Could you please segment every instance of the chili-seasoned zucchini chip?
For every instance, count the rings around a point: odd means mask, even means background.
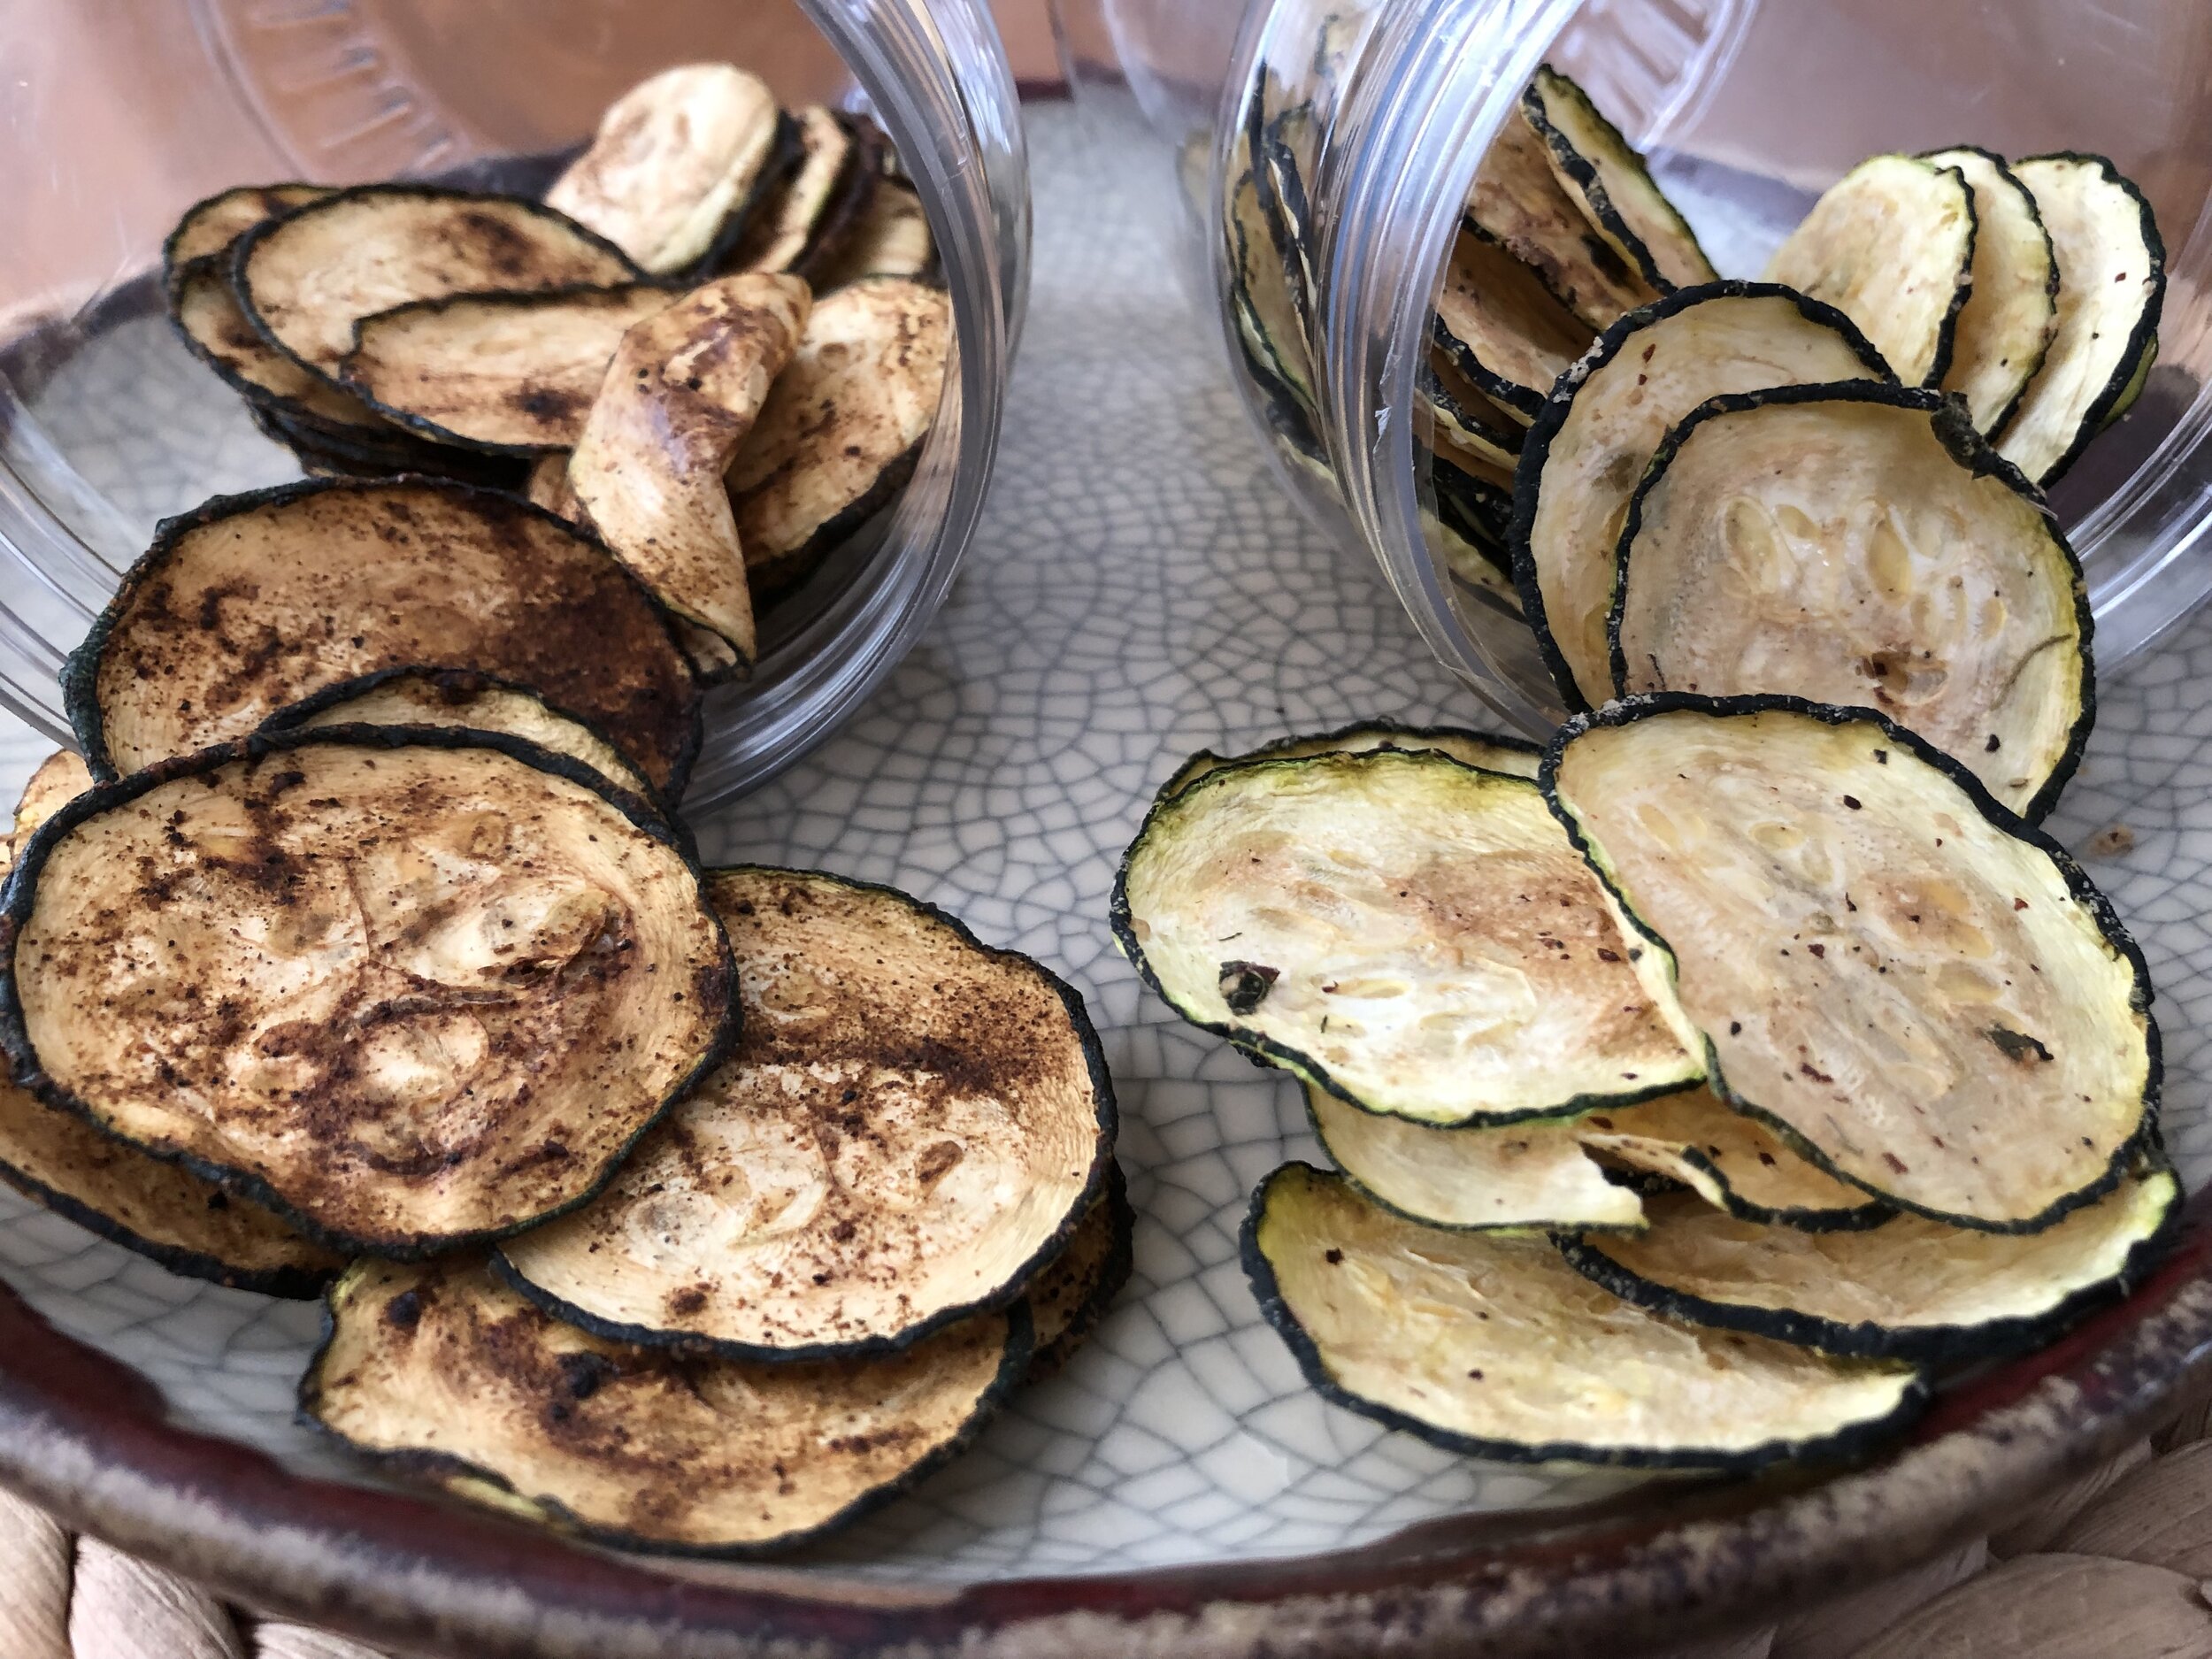
[[[186,268],[229,249],[236,239],[262,222],[335,193],[333,188],[298,181],[266,186],[234,187],[208,196],[188,209],[165,242],[163,253],[165,280],[173,283]]]
[[[1252,761],[1218,770],[1155,805],[1124,860],[1112,899],[1115,937],[1142,977],[1179,1014],[1368,1110],[1435,1124],[1492,1124],[1571,1114],[1682,1087],[1701,1072],[1642,990],[1603,895],[1528,780],[1471,768],[1437,751],[1381,750]]]
[[[676,798],[699,742],[698,691],[661,610],[597,541],[511,495],[419,480],[384,482],[315,481],[212,501],[164,525],[67,666],[65,689],[71,717],[94,775],[106,779],[254,730],[273,712],[327,686],[383,669],[431,664],[471,669],[527,685],[605,731],[665,800]]]
[[[506,1244],[498,1263],[522,1291],[562,1318],[613,1338],[762,1358],[819,1358],[898,1349],[969,1314],[1011,1302],[1068,1242],[1106,1179],[1117,1120],[1104,1063],[1078,995],[1027,957],[986,948],[952,919],[895,891],[810,872],[746,866],[713,872],[710,890],[735,950],[745,1027],[737,1053],[641,1148],[604,1195],[580,1213]]]
[[[347,726],[456,727],[507,733],[582,764],[619,788],[656,803],[656,792],[612,741],[580,717],[554,709],[532,688],[472,670],[403,667],[379,671],[331,685],[271,715],[261,729],[272,731]]]
[[[1523,115],[1548,147],[1553,171],[1560,185],[1609,247],[1658,292],[1713,281],[1718,277],[1691,228],[1649,174],[1644,157],[1633,149],[1574,81],[1547,65],[1541,67],[1523,95]]]
[[[789,157],[784,117],[764,81],[728,64],[696,64],[670,68],[638,84],[606,109],[591,144],[546,192],[546,204],[618,246],[644,271],[660,275],[707,268],[743,234],[749,209]]]
[[[1022,1310],[976,1317],[900,1354],[870,1361],[777,1365],[675,1355],[611,1342],[557,1322],[495,1280],[480,1261],[465,1257],[418,1265],[361,1261],[330,1289],[325,1339],[300,1386],[302,1415],[375,1463],[466,1499],[621,1548],[703,1556],[745,1556],[787,1548],[843,1525],[910,1487],[969,1443],[1024,1371],[1031,1345]]]
[[[1601,235],[1555,175],[1549,146],[1523,113],[1509,117],[1480,162],[1463,211],[1464,229],[1497,244],[1535,273],[1545,288],[1581,321],[1586,335],[1607,327],[1623,313],[1658,297],[1655,288]]]
[[[1717,1094],[1778,1127],[1824,1167],[1895,1205],[1962,1226],[2022,1233],[2045,1227],[2113,1185],[2154,1113],[2160,1065],[2146,968],[2110,908],[2062,849],[1998,805],[1970,773],[1920,738],[1872,714],[1778,697],[1710,699],[1666,694],[1624,701],[1565,726],[1545,760],[1544,788],[1647,943],[1635,964],[1647,987],[1704,1055]]]
[[[1531,271],[1498,243],[1464,229],[1457,235],[1437,303],[1435,343],[1473,387],[1489,397],[1532,416],[1540,410],[1556,379],[1589,345],[1592,334],[1557,302]]]
[[[787,274],[743,274],[710,283],[637,325],[624,335],[569,462],[568,483],[582,510],[614,553],[673,614],[725,641],[739,664],[751,664],[757,650],[753,603],[725,471],[769,400],[772,384],[798,349],[810,300],[804,280]]]
[[[1563,700],[1571,709],[1597,706],[1613,695],[1607,630],[1618,540],[1632,493],[1665,434],[1710,397],[1783,385],[1893,378],[1855,326],[1838,311],[1776,286],[1731,281],[1686,290],[1620,320],[1556,388],[1526,437],[1509,538],[1523,603]]]
[[[385,416],[438,442],[527,457],[574,447],[617,349],[629,328],[673,304],[679,296],[659,285],[632,284],[569,291],[462,295],[407,304],[360,319],[354,346],[340,364],[340,377],[357,395]]]
[[[1025,1380],[1036,1381],[1057,1372],[1094,1331],[1127,1281],[1133,1270],[1135,1213],[1127,1194],[1125,1179],[1118,1164],[1110,1160],[1107,1181],[1060,1255],[1038,1272],[1024,1298],[1033,1327],[1033,1355]]]
[[[1614,682],[1617,692],[1790,693],[1826,703],[1874,708],[1906,725],[1975,772],[2001,803],[2032,818],[2048,810],[2075,767],[2093,720],[2089,604],[2079,565],[2039,494],[1984,442],[1959,403],[1931,392],[1862,383],[1790,388],[1715,398],[1664,440],[1637,491],[1621,536],[1611,625]]]
[[[2048,351],[1997,441],[1999,449],[2032,480],[2047,488],[2065,472],[2093,437],[2131,403],[2154,357],[2165,288],[2165,250],[2152,209],[2138,188],[2101,157],[2061,154],[2015,163],[2015,174],[2031,193],[2049,236],[2059,277],[2056,330]]]
[[[500,733],[354,728],[260,735],[141,772],[65,806],[35,834],[4,895],[13,952],[0,983],[0,1034],[20,1079],[52,1105],[280,1211],[326,1244],[397,1256],[511,1231],[585,1201],[667,1105],[717,1060],[735,1033],[730,949],[692,866],[657,814],[574,763]]]
[[[1643,1203],[1631,1187],[1611,1181],[1582,1147],[1586,1118],[1538,1120],[1492,1127],[1438,1127],[1369,1113],[1308,1083],[1305,1097],[1316,1134],[1350,1184],[1378,1205],[1414,1221],[1445,1229],[1537,1228],[1571,1231],[1635,1229],[1644,1225]]]
[[[1839,308],[1856,323],[1901,380],[1908,385],[1940,385],[1949,371],[1961,314],[1972,291],[1978,224],[1974,197],[1960,169],[1911,157],[1888,154],[1866,160],[1830,188],[1771,257],[1765,276]]]
[[[1592,1238],[1563,1245],[1571,1263],[1619,1296],[1663,1316],[1772,1337],[1836,1355],[1898,1357],[1932,1363],[1978,1359],[2039,1345],[2094,1303],[2124,1293],[2153,1263],[2178,1215],[2182,1189],[2170,1170],[2136,1172],[2099,1200],[2034,1234],[1967,1233],[1924,1217],[1907,1215],[1870,1231],[1817,1233],[1737,1219],[1681,1194],[1652,1199],[1650,1230],[1636,1238]]]
[[[1944,390],[1962,396],[1980,432],[1993,434],[2007,421],[2043,362],[2056,329],[2059,277],[2049,234],[2027,188],[1998,156],[1969,145],[1932,152],[1922,159],[1962,172],[1971,193],[1977,220],[1971,290],[1959,316],[1952,363],[1941,383]]]
[[[1846,1460],[1909,1421],[1925,1400],[1921,1374],[1909,1364],[1831,1359],[1770,1339],[1680,1325],[1648,1314],[1577,1274],[1547,1238],[1429,1228],[1370,1204],[1341,1179],[1294,1162],[1279,1170],[1257,1188],[1243,1233],[1244,1262],[1260,1303],[1316,1388],[1338,1405],[1455,1451],[1507,1461],[1741,1471],[1782,1461]]]
[[[849,284],[815,303],[795,357],[776,380],[757,421],[729,465],[727,481],[746,563],[770,581],[824,555],[891,501],[908,480],[937,413],[951,341],[950,307],[944,293],[913,281],[883,277]]]
[[[739,272],[787,272],[805,275],[841,245],[866,210],[880,179],[880,162],[872,125],[848,119],[822,105],[809,105],[795,115],[800,157],[780,188],[752,217],[730,263]]]
[[[407,303],[468,292],[519,292],[625,284],[640,273],[618,249],[556,211],[519,198],[403,184],[358,186],[263,223],[240,239],[234,256],[234,284],[245,311],[265,337],[293,359],[334,383],[362,319]]]
[[[1241,755],[1224,757],[1210,749],[1199,749],[1182,764],[1156,794],[1156,802],[1178,795],[1202,778],[1227,766],[1261,759],[1290,759],[1330,753],[1362,753],[1379,749],[1438,750],[1467,765],[1533,780],[1540,766],[1542,748],[1522,739],[1488,734],[1455,727],[1414,727],[1385,719],[1356,723],[1319,735],[1286,737]]]
[[[1575,1120],[1580,1144],[1604,1162],[1678,1183],[1717,1209],[1747,1220],[1814,1231],[1883,1225],[1894,1213],[1887,1206],[1804,1158],[1769,1125],[1730,1109],[1707,1088],[1699,1087]]]

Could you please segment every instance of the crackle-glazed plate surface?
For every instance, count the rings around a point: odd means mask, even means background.
[[[1286,1156],[1319,1157],[1287,1076],[1257,1071],[1147,997],[1110,944],[1104,914],[1115,864],[1157,785],[1193,748],[1231,749],[1375,715],[1419,723],[1479,720],[1470,696],[1430,659],[1373,566],[1320,541],[1277,484],[1225,380],[1218,343],[1187,312],[1136,178],[1087,150],[1069,111],[1031,112],[1039,205],[1036,281],[991,505],[956,589],[926,640],[845,729],[764,791],[695,824],[704,857],[809,864],[903,887],[958,914],[987,941],[1032,953],[1080,988],[1102,1033],[1125,1117],[1121,1151],[1139,1213],[1133,1279],[1117,1309],[1061,1378],[1022,1392],[973,1451],[808,1561],[911,1580],[1083,1573],[1337,1548],[1451,1511],[1587,1500],[1623,1483],[1471,1463],[1322,1403],[1261,1317],[1236,1260],[1236,1232],[1252,1185]],[[2132,850],[2088,863],[2147,950],[2167,1048],[2167,1138],[2193,1187],[2212,1172],[2204,1033],[2212,991],[2212,616],[2106,677],[2094,741],[2052,830],[2078,851],[2114,823],[2132,832]],[[96,1344],[152,1379],[183,1423],[260,1446],[297,1469],[358,1480],[359,1470],[291,1419],[293,1386],[316,1333],[317,1310],[184,1281],[0,1190],[0,1274],[62,1331]],[[89,481],[141,522],[294,471],[155,319],[115,329],[62,374],[38,412]],[[12,795],[46,745],[12,723],[0,732],[0,785]]]

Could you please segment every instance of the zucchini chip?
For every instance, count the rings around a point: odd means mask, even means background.
[[[57,750],[33,771],[15,809],[12,834],[0,843],[0,877],[4,875],[39,826],[64,805],[94,786],[89,770],[81,757],[70,750]]]
[[[1314,408],[1311,354],[1303,309],[1304,296],[1295,280],[1294,262],[1285,257],[1278,227],[1269,216],[1259,169],[1249,161],[1249,145],[1240,145],[1237,154],[1246,161],[1231,190],[1226,227],[1233,301],[1241,342],[1263,378],[1279,381],[1302,412]]]
[[[1712,699],[1660,693],[1569,721],[1546,757],[1543,787],[1647,945],[1635,964],[1647,987],[1706,1058],[1714,1091],[1737,1109],[1778,1126],[1816,1163],[1899,1207],[1969,1228],[2032,1233],[2093,1199],[2116,1181],[2154,1113],[2160,1066],[2147,970],[2111,909],[2063,850],[1999,805],[1967,770],[1912,733],[1864,710],[1834,710],[1782,696]]]
[[[1642,1202],[1631,1187],[1612,1181],[1583,1148],[1587,1117],[1542,1120],[1491,1127],[1437,1127],[1368,1113],[1308,1083],[1304,1094],[1315,1133],[1348,1181],[1372,1202],[1409,1220],[1444,1229],[1633,1230],[1645,1225]]]
[[[730,263],[735,271],[755,273],[800,272],[857,219],[879,177],[879,165],[859,131],[825,106],[810,104],[794,116],[800,158],[779,188],[751,218]]]
[[[901,1354],[872,1361],[774,1366],[653,1351],[608,1341],[557,1323],[496,1281],[480,1262],[463,1257],[413,1266],[363,1260],[329,1290],[324,1340],[301,1384],[301,1415],[374,1463],[465,1499],[619,1548],[700,1556],[747,1556],[782,1549],[832,1532],[908,1489],[968,1444],[1021,1376],[1031,1349],[1023,1311],[979,1316]]]
[[[1613,695],[1607,631],[1618,541],[1632,493],[1666,433],[1710,397],[1778,386],[1892,377],[1855,326],[1833,308],[1771,285],[1729,281],[1683,291],[1618,321],[1555,390],[1529,433],[1523,452],[1509,537],[1522,603],[1568,708],[1596,707]]]
[[[525,497],[540,509],[589,534],[588,521],[578,504],[568,481],[569,452],[555,451],[541,457],[531,467],[525,483]]]
[[[1903,1363],[1833,1359],[1762,1337],[1684,1325],[1647,1314],[1576,1273],[1548,1239],[1426,1228],[1366,1202],[1342,1179],[1293,1162],[1258,1187],[1243,1233],[1243,1258],[1263,1311],[1284,1338],[1312,1385],[1333,1403],[1455,1452],[1512,1462],[1746,1471],[1778,1462],[1847,1461],[1910,1421],[1925,1402],[1921,1373]]]
[[[756,657],[757,637],[745,549],[723,474],[770,398],[771,386],[797,349],[811,302],[804,280],[787,274],[746,274],[710,282],[637,325],[624,335],[570,459],[568,480],[578,503],[616,556],[673,614],[724,641],[741,665]]]
[[[1436,751],[1384,750],[1250,761],[1217,771],[1155,805],[1121,864],[1111,906],[1116,938],[1141,976],[1180,1016],[1368,1110],[1432,1124],[1492,1124],[1563,1116],[1668,1091],[1697,1079],[1701,1069],[1643,991],[1602,893],[1527,780],[1474,769]]]
[[[1012,1302],[1068,1243],[1107,1179],[1116,1122],[1110,1081],[1079,995],[1029,958],[985,947],[953,919],[896,891],[811,872],[747,866],[714,872],[709,887],[736,953],[745,1029],[736,1053],[642,1147],[602,1197],[578,1214],[505,1244],[496,1263],[523,1293],[562,1319],[611,1338],[756,1359],[814,1359],[893,1351],[973,1313]]]
[[[1432,487],[1436,498],[1438,517],[1449,527],[1479,546],[1502,578],[1510,579],[1510,565],[1507,544],[1512,505],[1509,476],[1504,482],[1458,465],[1440,454],[1428,457]]]
[[[235,187],[206,197],[188,209],[163,245],[165,280],[173,284],[188,267],[227,250],[238,238],[264,221],[334,194],[334,188],[298,182],[265,186]]]
[[[1978,429],[1993,434],[2007,422],[2043,362],[2056,330],[2059,278],[2050,236],[2031,195],[2001,158],[1982,149],[1968,146],[1931,152],[1922,159],[1962,172],[1971,193],[1977,223],[1971,289],[1959,317],[1952,363],[1941,387],[1964,397]]]
[[[1200,749],[1185,761],[1156,793],[1156,803],[1173,797],[1203,777],[1228,766],[1257,760],[1292,759],[1332,753],[1362,753],[1376,750],[1437,750],[1467,765],[1532,780],[1539,774],[1542,748],[1522,739],[1493,735],[1454,727],[1414,727],[1386,720],[1360,722],[1317,735],[1285,737],[1242,755],[1225,757],[1209,749]]]
[[[1971,770],[2002,803],[2032,819],[2049,809],[2075,767],[2093,722],[2089,604],[2079,565],[2039,492],[1985,445],[1961,404],[1932,392],[1862,383],[1786,388],[1713,399],[1663,442],[1633,498],[1620,541],[1609,638],[1617,692],[1786,693],[1835,705],[1871,707],[1907,726]]]
[[[530,686],[602,728],[665,799],[676,799],[700,740],[698,690],[661,610],[596,541],[511,495],[417,479],[386,482],[313,481],[213,501],[165,523],[65,670],[65,698],[94,776],[104,780],[255,730],[270,714],[323,687],[381,669],[433,664],[471,669]]]
[[[234,254],[234,284],[246,314],[270,344],[334,384],[362,319],[410,303],[474,291],[527,292],[628,283],[640,273],[618,249],[557,211],[519,198],[402,184],[357,186],[261,224],[239,240]]]
[[[333,684],[268,717],[261,730],[320,729],[339,726],[457,727],[505,733],[582,764],[616,787],[657,804],[656,792],[612,741],[580,717],[556,710],[532,688],[471,670],[403,667],[380,671]]]
[[[2030,192],[2049,235],[2059,278],[2056,331],[2044,360],[1997,439],[1997,448],[2032,480],[2047,488],[2070,468],[2090,440],[2132,402],[2154,357],[2165,288],[2165,250],[2150,205],[2137,187],[2101,157],[2061,154],[2017,162],[2014,173]]]
[[[824,296],[813,307],[795,357],[778,377],[758,419],[730,464],[726,477],[746,564],[772,583],[832,549],[894,498],[910,477],[938,411],[953,329],[945,293],[901,278],[882,278],[856,282]]]
[[[1732,1110],[1703,1087],[1576,1120],[1583,1148],[1608,1164],[1678,1183],[1718,1210],[1752,1221],[1814,1231],[1868,1227],[1886,1224],[1894,1213],[1883,1203],[1808,1161],[1767,1125]]]
[[[1517,619],[1522,617],[1517,593],[1502,567],[1500,549],[1486,532],[1469,533],[1469,527],[1424,506],[1420,515],[1421,532],[1432,555],[1448,575]]]
[[[1654,1198],[1649,1231],[1640,1236],[1562,1243],[1569,1262],[1612,1293],[1655,1313],[1706,1325],[1749,1332],[1837,1355],[1904,1358],[1928,1363],[1978,1360],[2039,1346],[2098,1302],[2116,1298],[2139,1281],[2161,1252],[2178,1215],[2182,1191],[2172,1171],[2162,1168],[2134,1174],[2101,1199],[2032,1235],[1964,1232],[1921,1217],[1901,1217],[1873,1231],[1816,1233],[1740,1220],[1681,1195]]]
[[[640,83],[607,107],[590,145],[546,192],[546,204],[608,240],[649,273],[667,274],[711,268],[717,253],[732,246],[744,230],[749,209],[787,156],[785,119],[764,81],[728,64],[696,64],[670,68]]]
[[[1464,208],[1463,230],[1495,244],[1533,272],[1546,289],[1582,323],[1584,338],[1608,326],[1621,314],[1659,297],[1653,286],[1598,232],[1554,172],[1551,149],[1524,113],[1509,119],[1480,162]]]
[[[1941,385],[1949,373],[1962,313],[1972,292],[1977,235],[1976,202],[1960,169],[1911,157],[1887,154],[1864,161],[1829,188],[1771,257],[1765,277],[1837,307],[1856,322],[1899,377],[1908,385]]]
[[[354,346],[339,365],[340,378],[351,391],[387,418],[436,441],[511,455],[532,456],[574,447],[617,349],[629,328],[677,303],[678,296],[657,285],[634,284],[568,291],[461,295],[410,303],[360,319]]]
[[[1431,416],[1434,440],[1473,467],[1490,470],[1509,490],[1526,428],[1506,418],[1494,401],[1482,395],[1458,370],[1442,349],[1432,349],[1428,360],[1417,373],[1417,393]]]
[[[515,1230],[587,1200],[666,1106],[718,1059],[735,1033],[730,950],[691,866],[657,814],[574,763],[499,733],[353,728],[257,736],[141,772],[65,806],[35,835],[4,895],[13,950],[0,984],[0,1033],[19,1079],[50,1104],[272,1208],[332,1247],[401,1256]]]
[[[1632,148],[1576,81],[1548,65],[1541,66],[1523,96],[1523,116],[1548,146],[1555,178],[1607,243],[1660,294],[1718,279],[1691,228],[1649,174],[1645,157]]]
[[[1592,333],[1555,299],[1532,271],[1497,243],[1463,228],[1457,236],[1437,303],[1434,342],[1472,387],[1487,396],[1532,417],[1540,410],[1557,378],[1589,345]]]
[[[920,196],[908,181],[887,173],[879,181],[841,245],[826,251],[813,276],[818,290],[824,294],[875,276],[928,282],[939,269],[933,236]]]
[[[1040,1271],[1025,1296],[1033,1328],[1033,1353],[1025,1380],[1035,1382],[1059,1371],[1094,1329],[1128,1280],[1133,1267],[1134,1214],[1119,1164],[1110,1160],[1107,1181],[1061,1254]]]

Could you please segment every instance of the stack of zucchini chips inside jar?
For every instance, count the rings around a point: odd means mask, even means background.
[[[1292,1162],[1260,1184],[1243,1236],[1255,1292],[1316,1387],[1349,1409],[1471,1454],[1520,1460],[1723,1471],[1858,1455],[1901,1429],[1952,1369],[2032,1348],[2140,1279],[2174,1229],[2182,1193],[2156,1129],[2161,1058],[2145,962],[2109,904],[2062,849],[2037,828],[2078,764],[2093,718],[2090,618],[2079,566],[2040,492],[2139,391],[2156,342],[2162,248],[2143,198],[2102,159],[2066,154],[2008,164],[1974,148],[1870,160],[1826,193],[1758,281],[1718,281],[1637,157],[1571,81],[1547,69],[1479,169],[1437,316],[1429,378],[1440,504],[1468,531],[1458,568],[1524,611],[1572,713],[1546,749],[1462,731],[1365,726],[1190,762],[1162,789],[1119,872],[1112,921],[1138,972],[1178,1014],[1297,1079],[1332,1170]]]
[[[815,872],[701,866],[675,806],[700,741],[703,687],[751,656],[750,592],[810,562],[896,483],[935,410],[948,328],[916,203],[866,125],[818,110],[784,115],[751,74],[706,65],[672,72],[628,94],[543,202],[409,187],[236,189],[192,209],[168,247],[178,325],[315,470],[347,473],[211,503],[165,523],[65,672],[79,747],[35,774],[6,844],[0,1175],[58,1211],[180,1273],[280,1296],[326,1296],[326,1333],[301,1385],[302,1413],[380,1468],[604,1542],[651,1550],[742,1555],[819,1534],[908,1486],[965,1446],[1015,1386],[1058,1366],[1127,1276],[1131,1240],[1110,1079],[1080,997],[1050,972],[903,893]],[[513,490],[531,457],[551,511]]]

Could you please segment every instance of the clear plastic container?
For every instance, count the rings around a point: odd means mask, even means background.
[[[2212,592],[2212,8],[2192,0],[1254,0],[1241,8],[1166,0],[1056,0],[1074,82],[1120,142],[1159,147],[1163,190],[1182,203],[1180,237],[1203,304],[1218,313],[1229,358],[1292,488],[1338,540],[1376,557],[1432,649],[1499,714],[1530,730],[1548,729],[1561,709],[1527,630],[1503,605],[1449,573],[1422,528],[1435,504],[1415,457],[1426,435],[1410,413],[1445,257],[1479,160],[1538,65],[1548,59],[1577,78],[1640,150],[1725,276],[1753,276],[1822,188],[1865,156],[1972,142],[2012,157],[2067,149],[2106,154],[2148,195],[2166,241],[2168,280],[2158,361],[2141,399],[2054,489],[2051,501],[2084,563],[2096,615],[2098,658],[2107,668],[2134,653]],[[1298,324],[1310,358],[1310,419],[1300,424],[1245,366],[1228,278],[1233,231],[1223,209],[1248,114],[1260,99],[1271,113],[1310,108],[1294,140],[1306,194]]]
[[[0,9],[7,166],[0,172],[0,701],[58,740],[65,737],[57,672],[162,515],[297,473],[290,457],[255,432],[241,403],[171,336],[155,278],[162,240],[183,207],[221,187],[296,178],[340,183],[407,174],[497,185],[588,135],[606,104],[641,77],[672,63],[725,58],[761,73],[787,105],[816,100],[869,109],[894,139],[927,209],[951,303],[957,346],[937,423],[904,496],[880,532],[764,618],[763,657],[749,683],[715,693],[688,803],[705,805],[757,785],[833,729],[913,642],[943,599],[973,527],[990,470],[1028,276],[1027,173],[1013,78],[982,0],[184,0],[123,8],[60,0],[15,0]]]

